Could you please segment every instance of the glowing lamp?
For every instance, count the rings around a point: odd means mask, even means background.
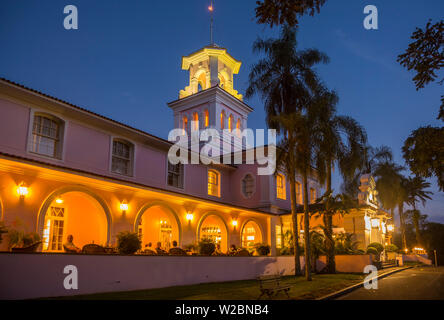
[[[372,228],[378,228],[379,226],[379,219],[373,219],[372,218],[371,223]]]
[[[17,188],[17,192],[20,197],[26,197],[24,196],[28,195],[28,187],[26,187],[26,185],[22,182]]]
[[[252,236],[247,236],[247,240],[250,241],[254,241],[255,237],[256,236],[250,235]]]
[[[120,209],[122,212],[126,212],[127,211],[129,207],[126,201],[122,201],[122,203],[120,205]]]
[[[236,220],[232,220],[232,224],[234,228],[235,227],[238,225],[238,221]]]
[[[213,6],[210,5],[208,8],[208,9],[210,12],[213,11]]]
[[[60,198],[58,198],[54,201],[58,204],[62,204],[64,202],[62,198],[58,197]]]
[[[394,230],[394,225],[392,224],[388,225],[387,224],[387,229],[389,232],[393,232]]]
[[[187,213],[186,216],[186,220],[188,221],[192,221],[194,217],[192,213]]]

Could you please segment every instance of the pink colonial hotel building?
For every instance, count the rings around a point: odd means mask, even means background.
[[[0,79],[0,218],[7,226],[20,225],[25,231],[38,233],[42,239],[41,252],[62,252],[67,235],[72,234],[77,247],[92,243],[107,246],[116,245],[116,234],[122,231],[133,231],[139,234],[143,244],[161,242],[163,249],[169,249],[175,239],[181,247],[195,243],[206,236],[219,243],[222,251],[227,251],[232,244],[250,249],[258,242],[270,245],[272,255],[276,255],[283,244],[283,234],[291,228],[289,187],[285,175],[257,175],[258,164],[185,164],[171,165],[167,158],[172,142],[66,102],[4,79]],[[242,101],[242,96],[233,88],[233,75],[238,73],[241,63],[229,55],[225,49],[215,46],[208,46],[182,59],[182,69],[189,71],[189,84],[179,93],[179,99],[167,104],[174,111],[174,128],[181,128],[189,132],[194,120],[200,128],[229,129],[247,129],[248,114],[254,110]],[[311,202],[320,194],[320,185],[314,176],[309,181]],[[7,241],[3,241],[0,250],[7,250]],[[298,204],[302,203],[302,193],[298,190]],[[364,226],[353,225],[354,230],[364,230]]]

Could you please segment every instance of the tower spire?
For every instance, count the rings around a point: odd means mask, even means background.
[[[210,22],[210,44],[212,45],[214,44],[213,37],[213,13],[214,9],[213,4],[213,0],[211,0],[210,7],[209,5],[208,9],[210,12],[211,19]]]

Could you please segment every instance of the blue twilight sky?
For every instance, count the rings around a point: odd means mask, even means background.
[[[141,0],[49,0],[31,1],[1,0],[0,5],[0,76],[57,97],[162,137],[166,138],[173,125],[172,113],[165,103],[177,99],[179,90],[187,85],[188,76],[186,71],[181,71],[181,57],[209,44],[209,15],[207,10],[210,0],[167,1]],[[442,0],[415,1],[411,0],[375,0],[369,1],[353,0],[328,0],[318,16],[303,18],[298,36],[300,48],[315,47],[328,54],[332,62],[316,68],[330,88],[337,90],[340,97],[339,112],[354,117],[367,129],[370,143],[374,146],[387,145],[391,147],[398,162],[402,163],[401,146],[412,130],[424,125],[442,126],[436,119],[443,87],[433,83],[418,92],[411,81],[412,75],[396,63],[396,57],[407,48],[410,36],[416,26],[423,27],[430,18],[436,21],[443,18],[444,4]],[[253,41],[259,36],[268,37],[276,35],[278,30],[256,24],[254,17],[255,0],[216,0],[214,36],[217,44],[227,48],[230,54],[244,63],[235,79],[235,86],[241,93],[245,93],[250,67],[257,59],[251,49]],[[422,211],[435,221],[444,222],[444,194],[439,192],[433,179],[434,201],[429,201]],[[363,9],[368,4],[376,5],[379,13],[379,30],[366,31],[363,26]],[[63,27],[63,7],[70,4],[76,5],[79,13],[79,29],[67,31]],[[265,128],[263,105],[258,98],[245,101],[256,110],[249,116],[249,128]],[[341,183],[336,176],[336,188]]]

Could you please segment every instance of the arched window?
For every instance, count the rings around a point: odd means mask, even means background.
[[[246,174],[242,181],[242,191],[243,195],[247,198],[249,198],[253,195],[254,191],[254,179],[252,175],[250,174]]]
[[[195,131],[199,130],[199,116],[197,112],[194,112],[193,115],[193,130],[195,130]]]
[[[33,120],[32,132],[31,151],[39,154],[55,158],[61,158],[62,152],[63,125],[63,121],[50,115],[46,115],[36,114]]]
[[[188,118],[185,116],[183,116],[182,121],[182,129],[186,131],[187,131],[188,127]]]
[[[112,172],[125,175],[132,175],[133,161],[134,157],[133,154],[134,150],[134,146],[130,143],[126,141],[118,139],[113,139],[112,156],[112,163],[111,168]]]
[[[204,112],[204,123],[206,129],[209,125],[209,113],[207,109]]]
[[[208,195],[217,196],[215,197],[220,197],[220,173],[215,170],[208,170]]]
[[[225,129],[225,111],[223,110],[220,115],[221,129],[221,130]]]
[[[223,88],[225,87],[226,80],[225,80],[224,76],[220,75],[219,79],[220,81],[220,87]]]
[[[278,199],[286,200],[285,180],[285,176],[282,174],[278,174],[276,177],[276,194]]]
[[[231,132],[233,129],[234,122],[233,115],[230,115],[228,118],[228,130]]]

